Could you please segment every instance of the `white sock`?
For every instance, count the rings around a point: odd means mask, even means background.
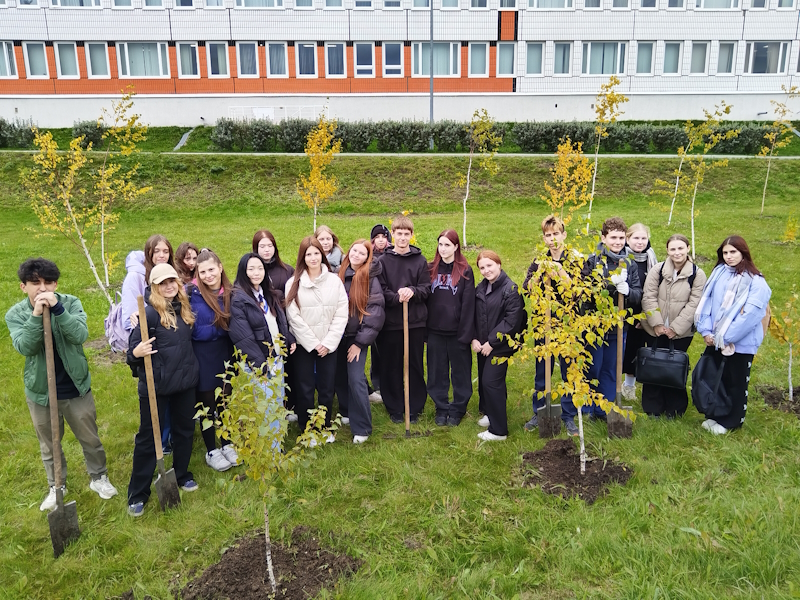
[[[636,378],[634,375],[630,375],[626,374],[625,377],[624,385],[627,386],[635,386],[636,384]]]

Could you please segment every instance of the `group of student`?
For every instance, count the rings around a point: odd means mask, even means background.
[[[354,443],[365,443],[372,432],[371,402],[382,402],[393,423],[404,421],[404,304],[407,308],[410,421],[417,422],[431,396],[437,426],[459,426],[473,393],[472,358],[477,355],[480,439],[502,441],[508,436],[506,376],[509,362],[494,359],[511,356],[515,350],[507,338],[527,328],[524,298],[495,251],[481,250],[475,263],[483,279],[478,283],[462,251],[458,234],[450,228],[439,233],[436,253],[430,262],[411,241],[415,226],[405,215],[392,221],[391,232],[382,224],[374,225],[369,238],[357,239],[344,253],[335,234],[325,225],[301,241],[294,267],[282,261],[274,235],[265,229],[255,232],[251,250],[240,258],[233,283],[217,254],[184,241],[175,252],[165,236],[155,235],[127,257],[121,307],[128,336],[127,361],[137,378],[141,421],[136,437],[128,495],[129,514],[140,517],[149,498],[156,459],[143,357],[152,356],[157,403],[165,447],[170,446],[178,485],[187,493],[198,488],[189,467],[197,404],[212,414],[221,409],[228,390],[214,393],[237,348],[244,356],[248,369],[289,384],[279,397],[303,431],[316,402],[326,409],[326,426],[331,423],[335,395],[344,424],[349,424]],[[644,224],[628,226],[617,216],[604,221],[598,249],[587,258],[567,251],[565,224],[554,215],[541,222],[550,261],[582,260],[582,276],[601,268],[608,293],[623,296],[625,308],[647,316],[624,331],[624,397],[635,398],[635,356],[644,345],[688,349],[696,330],[702,335],[708,355],[723,369],[722,384],[733,401],[730,415],[705,420],[702,427],[719,435],[741,426],[745,419],[750,366],[764,335],[762,324],[771,292],[741,236],[727,237],[717,249],[717,262],[709,279],[691,260],[688,238],[676,233],[666,243],[667,258],[659,263]],[[41,511],[55,505],[50,428],[46,422],[47,390],[42,339],[42,306],[52,308],[59,408],[83,447],[94,490],[106,499],[117,493],[107,478],[104,452],[98,437],[87,364],[81,346],[87,337],[86,316],[77,297],[55,293],[59,274],[56,265],[45,259],[29,259],[19,268],[20,287],[28,296],[6,315],[14,346],[25,357],[26,394],[51,489]],[[598,392],[613,402],[616,391],[616,335],[615,331],[590,347],[592,361],[586,376]],[[687,391],[647,384],[642,389],[642,410],[652,416],[678,417],[687,410]],[[235,448],[216,436],[213,427],[203,430],[207,465],[222,472],[240,463]],[[532,417],[523,427],[530,432],[538,426],[537,411],[544,405],[544,360],[537,363]],[[562,418],[570,435],[577,435],[575,407],[567,396],[562,401]],[[588,417],[606,419],[598,405],[581,408]],[[138,295],[146,300],[146,323],[139,322]],[[522,285],[525,291],[540,265],[533,262]],[[365,368],[368,351],[372,357],[369,382]]]

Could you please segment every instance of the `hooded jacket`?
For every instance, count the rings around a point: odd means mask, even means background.
[[[632,257],[628,256],[627,247],[621,252],[622,260],[618,260],[608,254],[605,245],[601,243],[594,254],[590,255],[584,264],[581,272],[583,277],[587,277],[594,271],[598,264],[602,265],[603,276],[606,280],[606,288],[610,296],[616,300],[616,287],[610,280],[610,273],[622,267],[627,269],[627,281],[629,288],[629,293],[624,298],[624,308],[634,310],[640,307],[642,296],[642,283],[639,278],[639,269]],[[594,310],[595,306],[593,300],[584,306],[582,310]],[[607,333],[606,337],[616,336],[616,327]],[[624,330],[628,329],[627,321],[624,325]]]
[[[231,300],[231,316],[229,326],[229,333],[231,341],[247,358],[247,362],[257,368],[263,366],[273,351],[274,341],[270,333],[264,314],[256,300],[239,287],[235,287]],[[279,304],[276,309],[276,317],[279,332],[284,338],[287,353],[290,346],[295,343],[295,338],[289,330],[288,322],[283,309]]]
[[[299,344],[310,354],[320,343],[333,353],[337,349],[345,330],[348,316],[348,297],[341,280],[329,271],[323,263],[321,274],[312,281],[306,270],[301,274],[297,297],[285,308],[290,329]],[[295,279],[293,275],[286,283],[285,291],[287,295]]]
[[[385,330],[403,330],[403,309],[397,292],[400,288],[407,287],[412,289],[414,293],[409,303],[408,309],[409,329],[426,327],[427,321],[427,306],[426,302],[431,290],[428,263],[418,247],[410,246],[407,254],[399,254],[395,251],[394,246],[389,246],[379,260],[383,269],[379,277],[385,301],[386,318],[384,326]]]
[[[294,268],[287,264],[279,265],[274,257],[268,262],[263,260],[266,273],[270,280],[274,289],[278,292],[280,302],[283,303],[285,297],[284,290],[288,279],[294,275]]]
[[[225,372],[224,362],[232,361],[234,349],[228,331],[214,324],[216,315],[213,310],[206,302],[197,286],[190,283],[188,287],[188,293],[192,310],[195,315],[195,322],[192,328],[192,345],[200,367],[198,390],[203,391],[215,390],[221,383],[221,379],[216,376]],[[221,309],[223,308],[222,295],[218,295],[217,300]]]
[[[505,271],[501,271],[499,276],[489,290],[489,280],[483,279],[476,288],[475,314],[475,323],[476,339],[482,344],[488,341],[493,350],[489,357],[504,356],[510,356],[513,352],[505,338],[498,338],[498,334],[508,335],[517,330],[524,317],[524,301],[518,290],[517,286],[508,276]]]
[[[140,250],[136,250],[129,253],[126,258],[125,265],[127,273],[122,285],[121,296],[121,301],[125,328],[129,331],[133,329],[130,319],[131,314],[138,312],[137,296],[144,295],[147,286],[145,279],[145,268],[144,264],[145,258],[144,252]]]
[[[429,331],[441,335],[450,336],[455,335],[459,343],[469,345],[475,337],[475,283],[472,269],[468,265],[457,284],[453,287],[452,280],[453,263],[449,264],[440,261],[437,274],[431,285],[431,292],[427,300],[427,327]]]
[[[350,315],[348,307],[348,319],[344,337],[354,337],[354,343],[364,350],[373,343],[384,324],[385,318],[385,302],[381,286],[378,277],[382,270],[380,262],[372,262],[369,268],[369,296],[366,308],[367,314],[360,319],[358,314]],[[355,272],[349,265],[345,271],[344,286],[349,299],[350,290]]]
[[[694,265],[690,260],[686,261],[680,272],[676,274],[672,261],[669,257],[666,261],[656,264],[649,272],[644,284],[641,306],[647,314],[646,320],[642,321],[642,326],[649,335],[655,336],[654,327],[668,325],[676,334],[677,338],[691,337],[694,333],[693,328],[695,312],[700,301],[707,278],[701,269],[697,268],[693,283],[689,286],[689,280],[694,270]]]

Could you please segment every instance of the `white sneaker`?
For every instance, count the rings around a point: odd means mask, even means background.
[[[716,422],[707,429],[713,434],[718,435],[725,434],[729,432],[729,430]]]
[[[297,416],[294,412],[290,411],[289,411],[286,416],[286,420],[289,422],[295,422],[299,421]]]
[[[41,512],[53,510],[56,506],[57,501],[56,494],[56,487],[52,485],[49,489],[49,492],[47,496],[40,506],[40,510]],[[66,487],[63,487],[63,494],[66,495],[67,491]]]
[[[379,390],[376,390],[368,396],[369,401],[372,403],[383,403],[383,400],[381,394]]]
[[[239,458],[237,453],[232,444],[228,444],[220,449],[225,459],[234,467],[239,465]]]
[[[503,441],[507,439],[507,436],[500,436],[493,434],[487,430],[480,433],[478,435],[479,438],[485,441]]]
[[[353,439],[353,443],[356,444],[361,444],[365,442],[369,439],[369,436],[354,435]]]
[[[110,482],[107,475],[103,474],[100,478],[91,481],[89,488],[96,492],[102,499],[107,500],[117,495],[118,491]]]
[[[623,384],[621,391],[622,396],[625,400],[632,401],[636,400],[636,389],[635,385],[627,385]]]
[[[485,415],[478,420],[477,424],[482,427],[489,427],[490,423],[489,416]]]
[[[329,444],[334,443],[336,439],[334,434],[330,434],[326,439],[325,442]]]
[[[717,425],[716,421],[712,419],[706,419],[701,425],[701,427],[705,429],[710,431],[712,426]]]
[[[215,449],[205,454],[205,459],[208,466],[217,471],[222,472],[226,471],[234,466],[226,459],[221,450]]]
[[[344,425],[348,425],[350,424],[350,420],[349,417],[341,417],[341,423]]]

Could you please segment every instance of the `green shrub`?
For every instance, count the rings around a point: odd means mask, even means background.
[[[688,138],[682,126],[675,125],[661,125],[653,127],[652,138],[655,152],[662,153],[669,153],[676,152],[679,147],[684,146],[688,143]]]
[[[377,142],[377,148],[379,152],[397,152],[401,151],[403,145],[402,132],[402,123],[395,121],[384,121],[375,123],[374,136]]]
[[[108,128],[101,125],[96,121],[87,120],[83,121],[75,122],[72,129],[72,135],[73,139],[83,136],[81,144],[82,148],[86,149],[91,141],[93,149],[100,150],[103,144],[102,136]]]
[[[637,124],[639,125],[628,126],[626,134],[627,139],[631,152],[636,153],[647,153],[651,152],[650,148],[650,144],[653,138],[654,130],[654,126],[647,124]]]
[[[212,165],[209,171],[212,175],[216,175],[224,172],[228,169],[224,166],[220,165]]]
[[[727,140],[723,140],[711,151],[716,154],[732,154],[745,155],[750,154],[755,155],[766,142],[763,137],[769,130],[769,126],[746,123],[734,123],[727,124],[719,128],[719,132],[723,133],[733,129],[740,129],[740,133],[737,137]]]
[[[416,121],[402,121],[400,129],[403,142],[403,147],[406,152],[426,152],[430,147],[431,128],[428,122]]]
[[[303,153],[307,142],[308,135],[312,128],[316,126],[317,122],[303,119],[286,119],[279,124],[277,137],[279,146],[284,152],[299,153]]]
[[[250,125],[247,121],[236,119],[224,118],[220,118],[215,125],[211,135],[211,142],[218,148],[224,150],[236,150],[243,151],[248,145],[250,134]]]
[[[360,121],[356,122],[338,122],[334,138],[342,140],[342,151],[351,152],[365,152],[372,141],[373,135],[373,125],[371,122]]]
[[[258,152],[274,152],[277,148],[277,142],[279,126],[266,119],[259,119],[249,122],[250,136],[250,141],[253,151]]]
[[[454,152],[460,149],[464,151],[468,150],[469,139],[469,135],[466,129],[466,124],[448,120],[435,122],[432,131],[434,137],[436,149],[440,152]]]
[[[32,129],[33,125],[33,121],[21,121],[23,120],[8,121],[0,117],[0,147],[11,148],[28,148],[32,146],[34,137]]]
[[[534,122],[518,122],[513,127],[511,133],[515,142],[520,148],[522,152],[529,153],[534,153],[542,151],[542,141],[541,124]]]

